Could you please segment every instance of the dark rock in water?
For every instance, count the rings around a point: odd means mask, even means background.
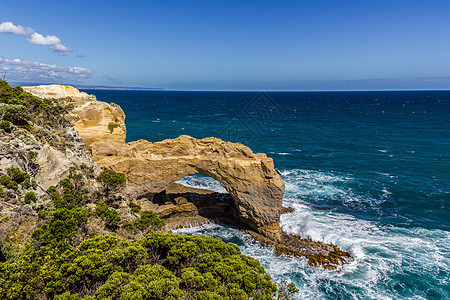
[[[292,207],[282,207],[281,212],[281,214],[290,213],[294,212],[296,210]]]
[[[331,210],[335,208],[332,206],[325,206],[315,205],[311,205],[311,208],[318,210]]]
[[[257,240],[266,244],[273,246],[277,255],[281,256],[283,255],[297,257],[305,257],[308,261],[308,265],[316,267],[322,267],[326,269],[339,271],[342,265],[352,261],[351,254],[340,249],[335,244],[328,244],[301,237],[293,234],[282,233],[281,241],[276,241],[268,239],[257,233],[250,231],[246,231]]]

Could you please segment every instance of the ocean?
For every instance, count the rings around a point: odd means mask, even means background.
[[[352,254],[354,261],[338,272],[308,266],[304,260],[276,256],[271,248],[262,245],[236,229],[214,224],[178,230],[179,233],[208,235],[220,237],[225,241],[236,243],[244,254],[257,258],[274,280],[288,279],[299,288],[298,299],[450,299],[450,219],[448,210],[450,205],[450,91],[324,92],[208,92],[83,90],[97,96],[98,100],[120,104],[126,115],[127,141],[146,139],[153,142],[185,134],[198,138],[214,136],[228,141],[245,143],[255,152],[263,152],[272,158],[286,185],[284,205],[295,207],[295,212],[283,215],[280,224],[285,231],[324,242],[333,243]],[[222,191],[220,184],[209,177],[194,175],[181,180],[182,184]],[[332,210],[320,210],[316,206],[333,206]]]

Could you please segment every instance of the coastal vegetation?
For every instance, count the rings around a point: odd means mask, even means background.
[[[255,259],[242,255],[236,245],[230,243],[226,244],[218,238],[167,234],[156,231],[164,225],[164,221],[158,218],[154,212],[144,211],[131,223],[123,223],[119,230],[120,217],[117,210],[101,202],[95,203],[95,209],[89,209],[88,203],[90,198],[87,190],[79,188],[87,177],[73,167],[68,177],[60,181],[57,187],[52,186],[47,190],[53,205],[37,212],[40,226],[32,232],[31,238],[18,258],[2,249],[3,262],[0,263],[0,295],[2,299],[29,299],[44,298],[67,299],[127,299],[132,296],[138,299],[178,299],[182,298],[213,299],[227,298],[232,299],[272,299],[277,289],[270,277]],[[128,241],[120,236],[120,230],[128,230],[127,226],[136,231],[149,231],[144,237],[136,241]],[[96,235],[88,225],[95,219],[103,220],[107,235]],[[25,176],[15,170],[21,180]],[[114,178],[122,177],[107,171]],[[133,213],[130,207],[124,207]],[[31,199],[36,195],[29,195]]]
[[[291,299],[296,290],[292,283],[282,282],[277,286],[256,260],[242,254],[237,246],[212,237],[178,235],[162,231],[165,223],[155,212],[143,209],[125,196],[126,179],[125,174],[108,169],[100,170],[84,164],[74,164],[67,169],[65,178],[43,190],[35,181],[35,175],[40,166],[37,162],[39,145],[48,145],[64,152],[68,148],[74,147],[67,132],[71,130],[71,120],[67,115],[67,108],[51,100],[37,98],[23,91],[20,87],[12,88],[4,81],[0,81],[0,139],[5,146],[2,151],[17,161],[17,165],[0,170],[0,210],[4,204],[10,209],[0,218],[0,299],[269,299]],[[13,152],[8,143],[17,138],[34,148]]]

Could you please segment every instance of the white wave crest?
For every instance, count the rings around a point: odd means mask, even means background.
[[[187,176],[176,182],[185,186],[194,188],[211,190],[220,193],[227,193],[227,192],[223,186],[221,185],[219,181],[207,176],[199,175],[195,174],[197,175],[191,175]]]

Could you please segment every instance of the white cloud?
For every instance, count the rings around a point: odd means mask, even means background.
[[[0,56],[0,73],[6,73],[6,79],[9,81],[32,82],[41,82],[43,83],[52,82],[64,83],[77,82],[93,77],[93,72],[89,69],[80,67],[60,66],[52,64],[48,64],[37,62],[29,62],[18,59],[7,59]]]
[[[19,25],[15,25],[11,22],[4,22],[0,24],[0,33],[10,33],[24,35],[28,35],[27,42],[37,45],[42,45],[49,46],[55,52],[61,53],[64,52],[71,52],[74,50],[71,48],[63,45],[58,37],[54,35],[49,35],[45,36],[41,34],[36,32],[33,28],[27,27],[23,27]]]
[[[10,33],[22,35],[28,35],[34,32],[35,31],[31,28],[27,27],[23,27],[19,25],[15,25],[11,22],[2,22],[0,25],[0,33]]]
[[[65,46],[60,43],[58,44],[56,44],[52,46],[50,46],[51,50],[52,48],[54,52],[72,52],[73,50],[72,48],[68,47]]]
[[[61,40],[57,37],[53,35],[44,36],[36,32],[35,32],[30,35],[30,36],[31,37],[26,40],[30,43],[38,45],[53,45],[60,44],[61,42]]]

